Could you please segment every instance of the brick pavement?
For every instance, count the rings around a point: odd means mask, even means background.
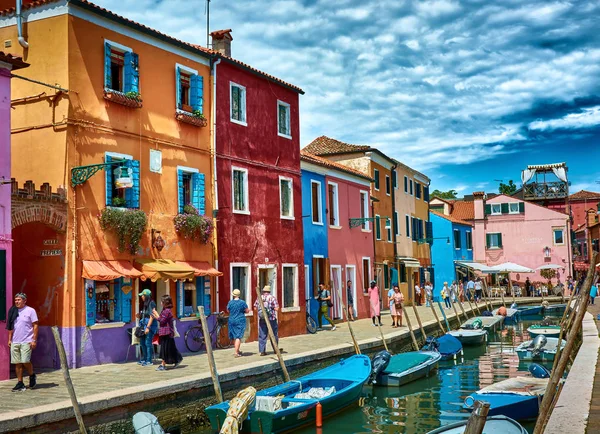
[[[587,434],[597,433],[600,432],[600,361],[596,365],[596,370],[593,389],[587,426],[586,431]],[[594,305],[589,305],[587,310],[593,315],[595,319],[600,315],[600,297],[597,297]],[[596,321],[596,325],[600,333],[600,321]]]

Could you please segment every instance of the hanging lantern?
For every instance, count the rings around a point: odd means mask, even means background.
[[[159,233],[162,232],[157,230],[153,229],[152,230],[152,246],[158,250],[159,252],[162,251],[166,244],[164,240]]]
[[[117,189],[132,188],[133,186],[132,169],[123,166],[119,166],[114,169],[114,184]]]

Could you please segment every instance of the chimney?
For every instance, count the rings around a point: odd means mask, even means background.
[[[474,216],[475,220],[483,220],[485,217],[485,192],[473,192],[474,202]]]
[[[231,35],[232,29],[226,29],[222,30],[218,30],[210,33],[212,40],[212,49],[227,57],[231,57],[231,43],[232,39],[233,39]]]

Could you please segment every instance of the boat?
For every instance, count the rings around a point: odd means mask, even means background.
[[[565,310],[567,305],[566,304],[561,304],[549,305],[544,307],[544,314],[562,314]]]
[[[436,370],[438,363],[441,358],[440,352],[432,351],[415,351],[397,354],[390,357],[389,363],[377,372],[372,383],[377,386],[400,386],[429,375],[431,372]],[[373,363],[375,366],[375,357]]]
[[[363,385],[368,379],[371,373],[371,362],[368,356],[362,355],[356,355],[316,372],[282,384],[256,392],[256,401],[248,410],[248,415],[239,428],[241,433],[273,433],[286,432],[307,425],[314,425],[316,416],[316,406],[319,402],[322,406],[322,416],[325,418],[357,402],[361,394]],[[226,417],[229,406],[229,401],[205,408],[205,412],[208,416],[213,430],[219,431]]]
[[[481,323],[483,328],[492,332],[502,328],[505,317],[496,315],[497,316],[480,316],[474,317],[468,320],[461,324],[460,328],[465,329],[473,329],[473,325],[478,319]]]
[[[547,337],[559,338],[560,334],[561,327],[558,325],[531,325],[527,330],[531,338],[535,338],[539,335],[543,335]]]
[[[505,317],[504,315],[504,320],[505,322],[509,322],[518,320],[519,314],[519,310],[515,308],[506,308],[507,313]],[[494,316],[498,315],[498,309],[495,309],[491,312]]]
[[[504,380],[485,387],[467,397],[464,402],[463,408],[471,410],[476,400],[490,403],[489,416],[503,415],[516,420],[532,419],[537,417],[539,413],[539,407],[550,378],[516,377]]]
[[[493,416],[487,418],[483,432],[486,434],[527,434],[527,432],[517,421],[505,416]],[[464,433],[468,422],[468,420],[463,421],[443,426],[427,433],[428,434],[460,434]]]
[[[456,355],[463,352],[463,347],[461,342],[455,337],[446,333],[442,336],[437,338],[433,337],[428,337],[426,343],[421,350],[428,351],[435,351],[439,353],[442,361],[455,359]]]
[[[528,316],[541,315],[544,307],[541,305],[537,305],[539,306],[532,306],[518,307],[519,314],[521,317],[526,316]]]
[[[477,345],[483,343],[487,340],[487,331],[482,329],[474,329],[470,330],[466,329],[458,329],[460,330],[450,331],[447,333],[456,338],[464,345]]]
[[[516,351],[520,360],[532,360],[553,361],[556,354],[558,343],[558,338],[553,338],[551,337],[547,338],[543,335],[539,335],[535,339],[524,342],[517,347],[515,351]],[[567,342],[563,339],[561,343],[561,348],[564,348]]]

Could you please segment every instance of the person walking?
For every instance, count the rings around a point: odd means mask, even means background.
[[[325,288],[324,284],[320,282],[318,292],[317,299],[319,303],[318,322],[318,330],[322,330],[322,321],[323,317],[332,325],[331,332],[337,329],[329,315],[329,308],[333,305],[331,301],[331,292]]]
[[[450,284],[449,293],[452,304],[456,302],[457,292],[458,292],[457,289],[456,281],[453,281],[451,285]]]
[[[15,295],[14,304],[9,310],[7,318],[8,341],[11,357],[11,364],[14,364],[18,382],[12,390],[14,392],[21,392],[27,389],[23,381],[23,372],[25,368],[29,376],[29,388],[32,389],[36,387],[36,378],[31,361],[31,357],[32,351],[37,347],[38,325],[38,319],[36,310],[26,305],[27,297],[25,293],[21,292]]]
[[[176,345],[174,338],[175,332],[174,323],[175,319],[172,313],[173,304],[170,295],[163,295],[161,298],[162,309],[160,315],[155,308],[152,312],[152,316],[160,326],[158,330],[160,350],[159,356],[162,360],[161,364],[157,367],[156,371],[166,371],[166,364],[172,364],[174,369],[180,364],[183,359]]]
[[[370,286],[368,290],[368,293],[370,305],[370,312],[372,319],[373,327],[378,325],[375,323],[376,317],[380,325],[383,325],[381,321],[380,308],[380,298],[379,289],[376,284],[375,280],[370,281]]]
[[[417,306],[421,306],[421,289],[419,285],[417,284],[415,284],[414,293],[415,291],[415,301],[417,305]]]
[[[449,309],[451,308],[449,291],[448,284],[447,282],[444,282],[443,287],[441,292],[441,296],[444,301],[445,305],[445,309]]]
[[[352,286],[352,281],[348,279],[347,284],[347,301],[348,307],[347,305],[348,319],[350,321],[355,321],[354,312],[354,304]]]
[[[394,284],[392,289],[391,306],[391,312],[393,324],[392,326],[393,328],[402,327],[403,310],[402,308],[404,300],[404,297],[397,284]]]
[[[240,289],[234,289],[232,293],[232,299],[228,303],[226,309],[229,314],[228,323],[228,327],[229,339],[234,340],[234,356],[239,357],[243,355],[240,350],[241,344],[241,340],[243,337],[246,327],[246,319],[245,314],[249,313],[249,308],[246,302],[240,299],[241,293]]]
[[[472,300],[472,298],[474,294],[475,285],[473,279],[473,277],[470,277],[468,282],[467,285],[466,296],[467,300]]]
[[[140,327],[144,332],[144,336],[140,337],[140,347],[142,355],[142,359],[137,363],[143,366],[149,366],[153,365],[153,359],[154,351],[152,343],[153,338],[158,329],[158,323],[152,314],[156,309],[156,304],[152,299],[152,294],[149,289],[145,289],[141,292],[140,296],[142,300],[140,311],[137,316],[140,321]]]
[[[278,332],[277,313],[279,306],[276,298],[271,295],[271,287],[267,285],[262,289],[261,299],[262,305],[266,312],[274,335],[276,345],[278,345]],[[259,309],[259,300],[256,300],[254,307],[257,312],[257,315],[259,319],[259,350],[260,356],[266,356],[266,344],[268,337],[268,328],[263,316],[261,309]]]
[[[594,301],[598,293],[598,290],[597,283],[595,283],[591,286],[590,290],[590,294],[591,304],[594,305]]]
[[[475,302],[477,303],[481,301],[482,295],[482,285],[481,278],[477,278],[475,282],[474,281],[475,297]]]
[[[531,297],[531,282],[529,278],[530,277],[527,277],[525,283],[525,292],[527,297]]]
[[[464,304],[464,284],[462,280],[459,283],[459,291],[458,295],[460,303],[463,304]]]
[[[432,300],[433,288],[431,282],[427,282],[425,286],[425,287],[426,307],[430,307],[430,304]]]

